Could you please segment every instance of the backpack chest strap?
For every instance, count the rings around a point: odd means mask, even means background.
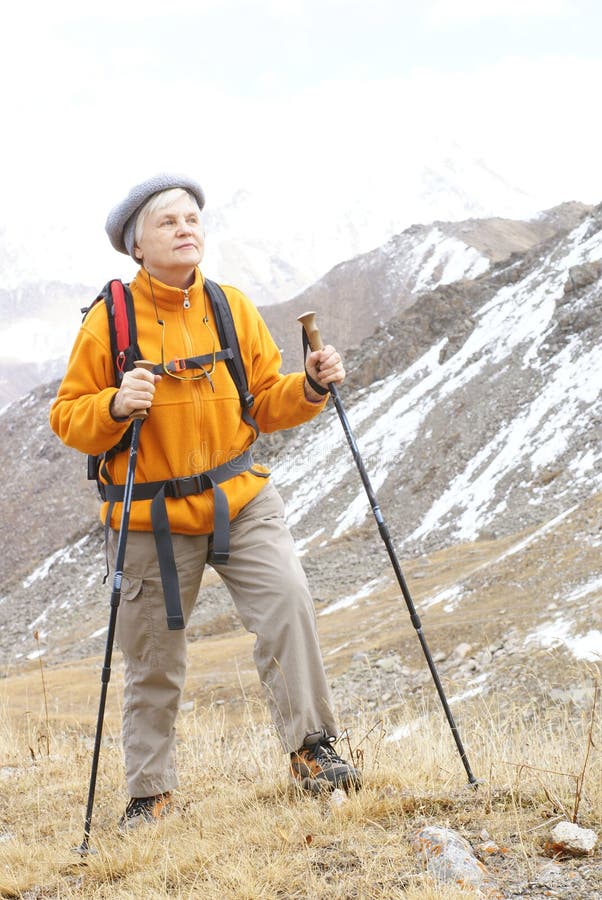
[[[182,358],[175,359],[164,365],[165,369],[159,364],[154,366],[152,373],[162,375],[166,369],[170,373],[177,373],[187,370],[201,369],[218,361],[226,360],[230,360],[234,357],[230,347],[217,351],[214,353],[181,359]]]

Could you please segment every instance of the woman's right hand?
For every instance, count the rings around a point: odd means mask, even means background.
[[[156,375],[142,368],[136,368],[125,373],[120,387],[110,403],[110,414],[117,420],[127,419],[135,412],[142,410],[147,410],[151,407],[155,391],[155,386],[161,379],[161,375]]]

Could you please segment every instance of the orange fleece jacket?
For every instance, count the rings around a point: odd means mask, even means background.
[[[214,393],[207,379],[180,381],[164,375],[157,385],[152,407],[141,429],[135,482],[155,481],[197,474],[235,457],[250,447],[255,437],[253,429],[242,420],[238,392],[224,362],[218,361],[212,377]],[[50,426],[65,444],[87,454],[100,454],[115,445],[130,424],[114,420],[108,408],[116,391],[105,303],[97,303],[88,314],[75,341],[66,372],[50,412]],[[282,375],[279,371],[282,357],[255,306],[239,290],[224,286],[234,319],[250,390],[255,399],[251,413],[263,433],[289,428],[311,419],[322,410],[325,403],[311,403],[304,396],[304,373]],[[166,326],[158,324],[147,271],[141,268],[130,285],[135,305],[139,347],[143,358],[157,363],[161,362],[161,337],[164,330],[164,361],[203,355],[220,349],[214,315],[207,300],[208,326],[203,323],[205,304],[202,273],[197,269],[194,282],[188,293],[190,308],[184,308],[185,291],[151,280],[159,318]],[[171,531],[196,535],[213,531],[213,491],[195,496],[166,499]],[[266,479],[245,471],[220,485],[228,497],[231,519],[264,487]],[[150,501],[133,501],[129,526],[132,530],[151,531]],[[129,455],[127,450],[115,456],[107,466],[113,483],[125,483]],[[116,504],[110,526],[119,528],[122,504]],[[108,503],[101,508],[101,520],[105,520]]]

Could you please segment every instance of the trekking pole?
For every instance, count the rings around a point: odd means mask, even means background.
[[[422,630],[422,626],[404,577],[375,493],[362,459],[345,410],[336,385],[331,383],[328,387],[333,400],[372,509],[381,536],[385,545],[410,615],[411,621],[416,631],[450,727],[470,784],[476,788],[478,782],[473,774],[457,727],[434,662]],[[303,326],[308,344],[312,351],[322,349],[323,345],[315,320],[315,312],[307,312],[297,318]]]
[[[100,753],[108,686],[110,680],[112,655],[118,608],[120,604],[123,573],[134,482],[140,431],[147,414],[144,409],[129,416],[133,421],[127,473],[122,506],[122,513],[114,566],[114,572],[110,604],[110,614],[104,660],[101,676],[101,688],[92,761],[82,844],[74,850],[84,856],[91,852],[89,842]],[[141,359],[134,364],[138,367],[151,369],[153,364]]]

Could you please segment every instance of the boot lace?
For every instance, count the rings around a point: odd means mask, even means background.
[[[134,812],[148,810],[155,799],[152,795],[151,797],[135,798],[131,798],[126,807],[126,814]]]
[[[317,762],[325,761],[331,764],[334,763],[346,765],[345,760],[335,751],[334,747],[335,737],[327,737],[321,739],[312,750],[314,756]]]

